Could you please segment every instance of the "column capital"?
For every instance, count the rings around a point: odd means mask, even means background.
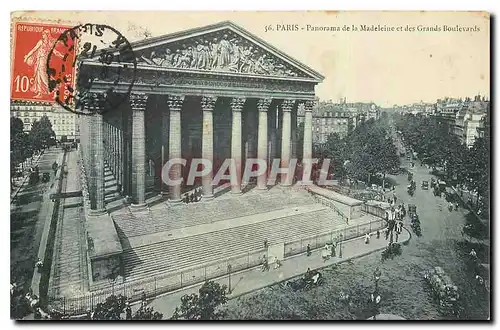
[[[215,107],[215,104],[217,100],[217,97],[215,96],[202,96],[201,103],[201,107],[203,111],[213,111]]]
[[[147,103],[148,97],[148,95],[146,94],[131,93],[129,98],[130,102],[130,105],[133,110],[141,111],[145,111]]]
[[[105,94],[93,92],[88,92],[90,93],[86,93],[83,99],[83,103],[84,107],[89,113],[94,114],[100,114],[104,111],[105,107],[105,101],[106,99],[104,95]]]
[[[232,111],[236,111],[241,112],[245,103],[246,99],[247,98],[232,98],[231,101],[231,107]]]
[[[310,100],[301,100],[299,104],[299,110],[301,110],[305,112],[312,112],[314,104],[314,101]]]
[[[295,100],[293,99],[284,99],[281,105],[282,111],[287,112],[291,112],[293,107],[295,104]]]
[[[270,98],[265,98],[263,99],[258,99],[257,106],[259,112],[267,112],[268,109],[271,103],[272,99]]]
[[[168,99],[167,102],[170,110],[174,110],[179,111],[182,109],[183,102],[185,98],[185,96],[183,95],[168,95]]]

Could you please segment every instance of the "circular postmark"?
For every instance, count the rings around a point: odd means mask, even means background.
[[[107,25],[89,23],[76,26],[63,32],[57,39],[47,57],[46,69],[47,68],[49,90],[54,93],[55,101],[64,108],[75,113],[86,115],[91,115],[97,111],[102,112],[115,109],[128,100],[130,94],[136,78],[137,60],[130,43],[123,35],[114,28]],[[99,107],[91,107],[84,110],[84,104],[88,102],[91,97],[95,98],[95,94],[99,95]]]

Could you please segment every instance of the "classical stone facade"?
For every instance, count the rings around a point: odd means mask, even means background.
[[[80,115],[82,160],[87,170],[91,212],[105,212],[105,167],[113,173],[120,196],[129,197],[131,210],[146,209],[148,197],[161,195],[171,207],[179,203],[183,192],[197,186],[203,187],[203,201],[215,201],[211,180],[226,158],[235,159],[238,183],[230,187],[234,194],[241,193],[242,174],[245,160],[251,158],[263,159],[270,165],[275,158],[280,158],[282,167],[287,166],[300,147],[303,151],[304,159],[312,155],[312,111],[315,85],[324,80],[321,75],[271,46],[262,40],[230,22],[223,22],[218,24],[146,40],[131,44],[138,63],[135,72],[133,66],[122,63],[120,75],[102,76],[103,63],[90,60],[81,62],[80,71],[91,77],[97,77],[83,100],[87,115]],[[213,161],[213,170],[191,185],[186,185],[191,161],[194,157]],[[296,146],[297,112],[304,112],[305,132],[302,146]],[[169,159],[186,158],[186,165],[176,164],[169,169],[169,173],[162,173],[163,166]],[[125,101],[113,107],[107,98],[111,87]],[[267,172],[257,178],[257,189],[266,189]],[[178,184],[166,186],[161,175],[177,180]],[[282,179],[284,185],[291,184],[291,178]]]

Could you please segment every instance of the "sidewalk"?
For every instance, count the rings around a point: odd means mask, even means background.
[[[24,186],[26,182],[29,178],[30,174],[29,168],[25,169],[25,172],[21,178],[14,179],[14,183],[19,185],[12,191],[11,190],[10,199],[11,205],[17,195]],[[39,161],[43,154],[41,153],[35,157],[33,161],[32,167],[37,165]]]
[[[321,249],[314,250],[311,256],[307,257],[306,253],[285,259],[279,269],[273,269],[274,265],[270,264],[271,269],[267,272],[262,272],[260,266],[234,273],[230,275],[231,283],[231,293],[228,299],[232,299],[237,297],[289,279],[303,274],[308,268],[315,269],[319,269],[360,257],[384,249],[388,243],[384,238],[381,231],[381,237],[377,239],[375,233],[372,233],[370,243],[365,245],[363,237],[352,239],[342,243],[342,258],[338,258],[339,252],[339,247],[336,248],[337,257],[333,257],[326,261],[323,261],[321,255]],[[202,284],[198,284],[193,286],[189,287],[157,297],[148,304],[157,311],[163,313],[164,319],[169,318],[172,314],[176,307],[180,305],[181,297],[186,294],[197,293]],[[398,241],[400,243],[408,241],[411,236],[410,232],[405,228]],[[229,281],[229,274],[214,280],[218,283],[228,285]],[[135,304],[133,310],[139,309],[140,304]]]
[[[39,223],[43,225],[43,229],[38,252],[38,258],[45,262],[45,255],[50,228],[54,212],[55,202],[49,199],[51,194],[59,192],[60,188],[61,188],[59,183],[62,179],[61,171],[64,171],[64,152],[58,156],[57,162],[61,165],[54,176],[53,183],[53,188],[47,190],[43,196],[42,206],[39,213]],[[32,278],[31,287],[35,295],[40,296],[40,283],[42,275],[36,268]],[[45,266],[43,270],[47,270]]]

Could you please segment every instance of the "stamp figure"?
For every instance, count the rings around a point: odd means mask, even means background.
[[[61,51],[61,46],[56,36],[69,27],[65,26],[51,24],[23,23],[20,22],[15,24],[12,68],[11,98],[17,100],[53,102],[56,90],[51,91],[46,67],[47,63],[47,59],[51,50],[54,55],[53,62],[59,66],[63,65],[66,61],[73,61],[75,53],[74,49],[64,54]],[[67,73],[66,80],[71,83],[74,72],[74,68]],[[59,92],[63,94],[65,86],[60,86]]]

